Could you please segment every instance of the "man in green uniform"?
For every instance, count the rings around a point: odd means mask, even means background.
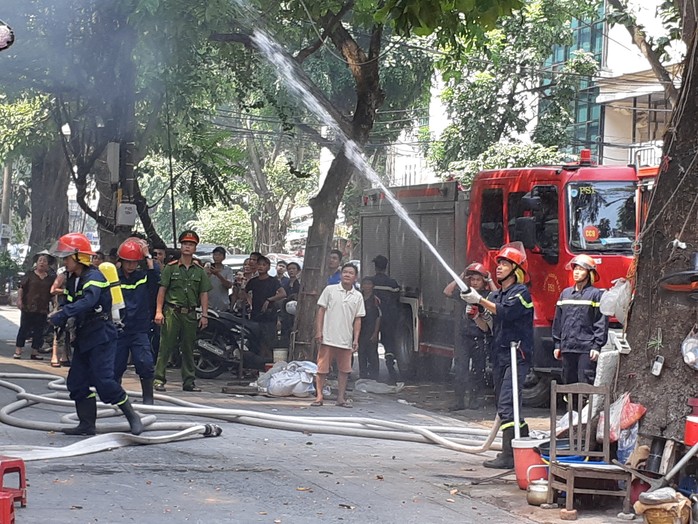
[[[154,378],[154,390],[165,391],[166,375],[166,368],[172,352],[179,343],[182,357],[181,371],[184,391],[202,391],[195,384],[195,372],[193,351],[197,328],[205,329],[207,325],[208,301],[208,291],[213,289],[204,268],[192,258],[200,239],[194,231],[188,230],[180,234],[181,257],[167,265],[162,271],[159,291],[157,297],[156,311],[154,319],[155,323],[162,326],[160,345]],[[197,323],[196,307],[202,307],[202,314]]]

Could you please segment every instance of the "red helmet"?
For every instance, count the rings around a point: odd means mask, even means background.
[[[470,264],[465,268],[465,276],[474,275],[480,275],[485,279],[489,278],[490,275],[484,265],[478,262],[474,262]]]
[[[581,267],[589,272],[592,283],[598,280],[599,276],[596,263],[594,259],[590,256],[585,254],[581,254],[574,257],[565,267],[568,270],[573,270],[575,265]]]
[[[117,254],[120,259],[128,261],[139,261],[144,258],[143,249],[144,240],[133,237],[129,237],[118,248]]]
[[[59,238],[52,247],[51,251],[54,255],[62,258],[72,255],[76,255],[77,261],[85,265],[91,265],[91,256],[95,254],[92,249],[91,243],[87,237],[80,233],[69,233]]]
[[[522,243],[518,241],[514,242],[511,242],[501,247],[495,258],[498,261],[504,259],[517,266],[515,270],[518,283],[523,283],[526,279],[526,275],[528,272],[526,252]]]

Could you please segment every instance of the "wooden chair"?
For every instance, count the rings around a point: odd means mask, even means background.
[[[580,383],[568,385],[558,385],[554,380],[551,385],[550,422],[551,433],[548,490],[548,503],[552,503],[556,490],[566,492],[566,512],[575,518],[576,514],[573,507],[575,494],[583,494],[623,497],[623,512],[630,513],[630,497],[631,477],[630,473],[611,463],[610,448],[610,385],[596,386]],[[559,449],[557,445],[556,431],[557,399],[560,394],[566,395],[567,407],[567,415],[569,422],[569,449]],[[595,431],[592,431],[592,420],[587,420],[582,424],[584,406],[588,404],[587,413],[594,413],[593,402],[602,402],[604,415],[603,442],[600,449],[591,450],[595,447]],[[580,479],[592,479],[593,488],[587,486],[578,487],[575,482]],[[573,425],[573,406],[580,406],[579,423]],[[581,457],[580,461],[566,462],[559,460],[566,457],[575,456]],[[627,482],[623,490],[618,487],[618,480]],[[604,489],[603,482],[598,481],[609,481],[610,489]]]

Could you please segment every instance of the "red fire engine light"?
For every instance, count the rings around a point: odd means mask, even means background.
[[[582,149],[580,152],[580,165],[591,165],[591,150],[589,149]]]

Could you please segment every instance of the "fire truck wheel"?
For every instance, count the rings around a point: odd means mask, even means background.
[[[522,405],[529,407],[543,408],[548,407],[550,400],[550,379],[546,377],[540,376],[533,372],[530,372],[525,381],[522,390]]]

